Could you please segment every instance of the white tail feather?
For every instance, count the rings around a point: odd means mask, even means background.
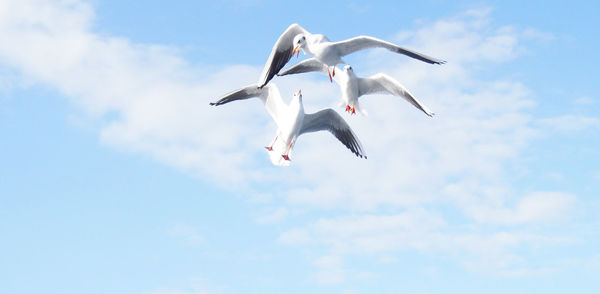
[[[355,110],[359,112],[365,116],[368,116],[368,112],[361,107],[358,101],[357,101],[355,105],[354,104]]]
[[[283,140],[276,140],[272,147],[272,150],[270,151],[267,150],[268,153],[271,161],[274,165],[279,166],[289,166],[291,162],[285,159],[281,156],[287,152],[288,146]],[[291,159],[291,149],[288,155]]]
[[[368,112],[365,110],[361,108],[357,109],[359,110],[359,112],[365,116],[368,116]]]

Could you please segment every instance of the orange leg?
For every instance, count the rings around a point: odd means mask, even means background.
[[[329,68],[327,68],[328,70],[328,74],[330,81],[331,83],[332,81],[332,76],[329,70]]]
[[[277,135],[273,141],[270,146],[265,147],[265,149],[269,150],[267,151],[271,151],[274,149],[272,148],[278,137]]]
[[[288,161],[291,161],[289,157],[289,153],[293,145],[293,140],[291,143],[290,141],[289,147],[285,154],[282,155],[283,158]]]

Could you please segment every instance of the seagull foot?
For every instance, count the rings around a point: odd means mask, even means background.
[[[355,114],[356,112],[355,107],[353,106],[347,105],[345,111],[350,113],[351,114]]]
[[[332,82],[332,76],[330,72],[328,70],[328,74],[331,84]]]
[[[282,155],[282,157],[284,160],[291,161],[288,155],[286,154],[284,155]]]
[[[271,151],[273,150],[272,146],[267,146],[269,147],[264,147],[266,150]]]

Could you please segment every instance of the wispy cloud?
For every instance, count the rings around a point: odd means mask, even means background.
[[[205,239],[199,228],[190,225],[184,224],[178,224],[168,229],[168,233],[172,236],[184,239],[187,243],[196,245],[204,243]]]
[[[288,209],[284,207],[280,207],[278,208],[277,208],[271,212],[261,216],[256,219],[258,223],[264,223],[262,224],[280,222],[285,219],[288,215]]]
[[[345,281],[346,277],[346,273],[343,267],[343,259],[339,256],[324,256],[317,259],[314,263],[318,269],[314,276],[316,281],[321,284],[337,284]]]
[[[188,282],[189,286],[184,288],[175,289],[169,288],[161,288],[154,291],[147,293],[150,294],[207,294],[216,292],[214,291],[210,291],[208,285],[204,279],[198,278],[193,278]]]
[[[582,96],[584,97],[580,97],[574,100],[575,105],[586,106],[595,104],[596,100],[592,98],[587,96]]]
[[[600,129],[600,118],[596,117],[583,116],[567,114],[562,116],[541,119],[540,118],[538,122],[541,126],[550,128],[554,130],[562,132],[581,131],[587,129]]]

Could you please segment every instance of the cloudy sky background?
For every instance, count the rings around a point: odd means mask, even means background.
[[[272,1],[227,1],[217,4],[176,1],[168,5],[161,2],[2,0],[0,4],[0,230],[0,289],[6,293],[117,293],[168,294],[231,293],[399,293],[530,293],[596,293],[600,288],[592,279],[600,274],[600,203],[598,196],[600,177],[600,101],[597,93],[598,5],[582,2],[565,7],[545,2],[425,1],[404,6],[396,2],[279,3]],[[366,33],[448,61],[444,66],[433,66],[382,50],[365,51],[346,58],[360,77],[384,72],[396,78],[438,115],[431,119],[401,99],[390,96],[368,96],[361,103],[370,116],[344,116],[362,142],[370,159],[358,159],[328,133],[304,135],[294,149],[291,168],[273,167],[262,147],[272,141],[276,128],[259,101],[244,101],[214,108],[207,104],[223,94],[256,81],[275,39],[294,21],[335,41]],[[317,73],[274,78],[285,100],[301,88],[307,113],[338,105],[339,89]]]

